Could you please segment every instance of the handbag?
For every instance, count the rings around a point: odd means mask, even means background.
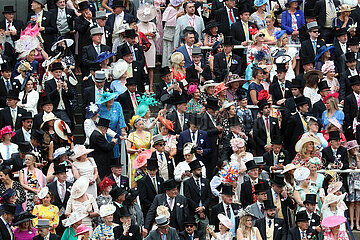
[[[172,30],[172,28],[173,28],[175,27],[170,27],[166,26],[163,33],[163,40],[170,41],[172,42],[174,39],[174,34]]]

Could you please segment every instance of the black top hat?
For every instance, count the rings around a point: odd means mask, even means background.
[[[200,126],[201,120],[201,116],[198,114],[191,114],[189,119],[190,123],[196,125],[196,126]]]
[[[101,68],[100,63],[96,62],[92,63],[91,63],[89,67],[89,70],[98,71],[96,70],[101,70]]]
[[[308,215],[306,211],[307,210],[303,210],[296,213],[296,222],[308,221],[309,219]]]
[[[199,160],[194,160],[188,164],[191,170],[196,170],[194,169],[202,168],[202,166]]]
[[[126,24],[127,22],[130,26],[131,23],[137,22],[137,19],[134,17],[130,17],[126,20]]]
[[[280,186],[285,186],[284,175],[282,174],[275,174],[271,180],[270,179],[271,184],[274,184]]]
[[[281,139],[282,138],[276,137],[278,138],[273,138],[275,139],[271,140],[271,144],[282,145],[283,143]]]
[[[16,210],[16,206],[15,204],[5,203],[3,205],[2,203],[1,209],[2,207],[2,211],[6,213],[15,215]]]
[[[327,81],[320,81],[318,84],[318,95],[322,90],[329,89],[331,88],[329,87]]]
[[[131,216],[130,212],[129,211],[128,206],[124,206],[119,209],[120,213],[119,216],[120,214],[120,218],[123,217],[127,217]]]
[[[266,106],[269,105],[270,107],[270,103],[265,99],[260,99],[262,100],[258,101],[257,105],[260,111],[261,110]]]
[[[47,104],[53,104],[53,103],[48,95],[46,95],[43,99],[42,104],[41,102],[41,107],[42,107]]]
[[[121,58],[122,58],[127,55],[132,54],[132,53],[128,45],[126,44],[124,44],[123,47],[122,46],[119,50],[118,56]]]
[[[258,167],[255,162],[254,160],[249,160],[251,161],[248,161],[245,163],[246,167],[246,171],[248,171],[252,169],[258,168]]]
[[[33,119],[32,114],[31,112],[27,112],[25,113],[21,116],[20,121],[24,121],[28,119]]]
[[[349,52],[345,53],[345,62],[352,62],[356,61],[355,57],[355,53],[353,52]]]
[[[307,18],[315,18],[318,16],[314,13],[316,12],[312,9],[308,9],[310,10],[305,10],[304,13],[304,17]]]
[[[301,79],[297,77],[293,79],[292,80],[292,81],[290,85],[290,88],[302,88],[304,87]]]
[[[45,132],[39,129],[32,129],[31,134],[31,138],[32,138],[37,141],[41,143],[43,142],[43,137]]]
[[[301,64],[302,66],[307,64],[311,63],[315,64],[314,58],[309,56],[306,56],[301,59]]]
[[[195,220],[194,216],[189,216],[185,219],[184,224],[184,225],[191,224],[196,225],[197,224]]]
[[[170,179],[168,180],[163,182],[164,191],[165,190],[170,190],[176,188],[177,188],[177,183],[173,180],[175,179]]]
[[[203,33],[209,33],[211,28],[215,27],[219,27],[220,25],[217,21],[213,20],[212,20],[208,22],[207,23],[205,29],[204,28]]]
[[[231,36],[225,36],[224,38],[223,45],[235,45],[235,43],[233,41],[233,37]]]
[[[7,62],[2,63],[0,69],[2,71],[12,71],[12,68],[9,62],[5,61]]]
[[[119,188],[118,186],[114,186],[116,187],[113,187],[109,194],[110,194],[111,198],[112,196],[113,201],[116,201],[118,197],[122,195],[122,194],[126,194],[127,193],[125,189],[123,188]]]
[[[350,86],[354,86],[355,85],[360,84],[360,79],[359,75],[355,75],[351,77],[350,76],[349,82],[350,80]]]
[[[341,28],[337,30],[336,31],[336,37],[343,36],[341,35],[346,35],[347,33],[347,29],[345,28]]]
[[[232,117],[228,119],[229,128],[230,127],[237,126],[240,126],[241,125],[238,117],[236,116],[234,117]]]
[[[159,168],[157,158],[151,158],[147,160],[147,169],[151,170],[155,170]]]
[[[124,7],[123,0],[114,0],[112,4],[112,8],[114,9],[118,7]]]
[[[162,77],[166,75],[171,73],[170,68],[167,66],[163,67],[160,69],[160,77]]]
[[[245,5],[244,8],[239,11],[240,16],[241,15],[247,12],[250,13],[251,13],[251,9],[246,7]]]
[[[139,194],[139,192],[138,188],[134,188],[130,189],[126,195],[124,203],[124,205],[130,205],[136,198]]]
[[[78,5],[79,9],[79,11],[83,11],[84,10],[89,9],[90,6],[88,1],[82,1],[84,2],[80,2]]]
[[[13,225],[16,226],[22,223],[29,221],[34,218],[37,218],[35,217],[37,216],[33,215],[27,211],[23,211],[21,212],[16,216],[15,217],[13,221]]]
[[[134,85],[138,84],[137,83],[135,78],[131,77],[127,78],[126,81],[125,86]]]
[[[58,173],[63,173],[67,171],[66,168],[67,167],[63,164],[59,164],[59,165],[54,166],[54,171],[53,175],[60,174]]]
[[[180,104],[187,103],[186,97],[183,93],[182,95],[177,95],[177,96],[174,103],[176,105]]]
[[[308,104],[308,102],[305,96],[302,95],[294,99],[295,101],[296,107],[303,106],[301,105]]]
[[[287,72],[286,65],[285,63],[279,63],[277,64],[276,65],[276,71],[279,72]]]
[[[339,140],[341,139],[339,131],[330,131],[329,133],[329,137],[328,141],[335,140]]]
[[[6,97],[10,99],[14,99],[19,101],[19,92],[16,90],[9,90],[9,91]]]
[[[15,9],[14,11],[14,6],[4,6],[4,9],[2,13],[4,14],[7,13],[16,13]]]
[[[309,203],[310,204],[317,204],[317,195],[315,194],[306,194],[305,201],[303,201],[303,204]]]
[[[229,184],[224,184],[222,185],[221,194],[226,195],[235,195],[235,193],[233,191],[233,186]]]
[[[265,200],[263,201],[264,205],[264,208],[265,210],[274,209],[277,207],[275,206],[273,201],[271,200]]]
[[[214,97],[210,97],[206,99],[206,103],[205,107],[210,108],[216,111],[219,110],[218,99]]]
[[[348,47],[349,46],[359,45],[359,38],[357,37],[353,37],[349,39],[347,43]]]
[[[32,149],[31,146],[30,142],[19,142],[18,144],[19,148],[19,152],[24,154],[25,153],[30,153]]]
[[[119,167],[123,167],[121,163],[119,158],[115,158],[115,156],[112,160],[113,164],[109,166],[111,167],[109,168]]]
[[[109,119],[104,118],[100,118],[98,124],[98,126],[109,127],[110,121]]]
[[[266,184],[262,182],[262,183],[255,184],[254,187],[255,191],[253,192],[256,194],[263,192],[267,192],[268,188],[268,186],[266,186]]]
[[[61,62],[56,62],[52,64],[51,67],[51,71],[60,70],[64,70],[64,68]]]
[[[136,33],[134,29],[126,29],[125,32],[125,36],[124,34],[125,37],[134,38],[139,35],[137,34]]]

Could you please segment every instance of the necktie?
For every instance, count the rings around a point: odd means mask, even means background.
[[[135,93],[132,93],[131,96],[132,96],[132,100],[135,105],[137,105],[136,96],[135,98]]]
[[[269,123],[269,119],[267,116],[265,119],[266,123],[266,127],[267,131],[270,131]]]
[[[305,121],[303,116],[301,114],[301,119],[303,123],[304,127],[304,129],[307,129],[307,125],[306,121]]]
[[[169,202],[169,206],[172,211],[173,208],[173,203],[174,199],[172,198],[170,198]]]
[[[272,221],[270,219],[268,223],[269,229],[271,227]]]
[[[191,235],[189,235],[190,240],[193,240],[193,236]]]
[[[97,45],[96,48],[98,50],[96,50],[98,54],[99,55],[101,51],[100,49],[100,45]]]
[[[62,195],[62,199],[66,198],[65,197],[65,183],[62,183],[61,185],[62,191],[61,189],[62,193],[61,192]]]
[[[231,212],[230,207],[228,204],[226,211],[227,215],[230,220],[231,217]]]
[[[316,55],[316,40],[314,40],[312,41],[313,45],[314,52]]]
[[[247,41],[248,39],[248,23],[246,22],[244,22],[245,29],[244,30],[246,38]]]
[[[196,133],[192,132],[192,141],[195,141],[195,134]]]
[[[234,23],[234,19],[231,8],[229,11],[229,15],[231,22],[231,24]]]
[[[262,202],[260,205],[260,209],[262,213],[263,215],[264,213],[264,204]]]
[[[155,177],[152,178],[154,186],[156,193],[158,193],[157,190],[157,186]]]
[[[189,56],[191,60],[192,58],[192,48],[190,47],[188,48],[189,52]]]
[[[161,161],[163,161],[163,153],[159,153]]]
[[[10,159],[10,145],[6,145],[6,149],[7,159]]]
[[[200,182],[200,180],[198,179],[196,179],[196,184],[197,186],[199,191],[201,191]]]
[[[275,157],[275,165],[279,164],[278,163],[278,159],[279,155],[278,153]]]
[[[11,27],[11,22],[8,22],[7,28],[8,32]]]
[[[10,81],[8,80],[6,80],[6,83],[7,93],[10,89]]]
[[[16,119],[16,109],[12,109],[11,111],[12,115],[11,113],[12,117],[13,127],[15,127]]]
[[[281,83],[281,88],[284,93],[285,90],[285,84],[283,83]]]
[[[164,234],[160,235],[162,236],[162,240],[166,240],[166,235]]]
[[[183,127],[184,123],[184,116],[182,113],[180,116],[180,123],[182,131],[183,129],[184,125]]]
[[[136,61],[136,57],[133,46],[131,46],[130,49],[133,55],[133,60]]]
[[[227,62],[229,62],[230,58],[230,54],[227,54]]]
[[[306,237],[306,232],[301,232],[301,237],[302,239]]]

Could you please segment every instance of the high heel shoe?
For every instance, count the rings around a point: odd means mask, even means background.
[[[353,230],[354,230],[354,224],[350,224],[350,229]]]
[[[358,224],[356,224],[356,229],[353,230],[360,230],[360,225]]]

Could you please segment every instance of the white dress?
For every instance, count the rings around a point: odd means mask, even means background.
[[[147,37],[151,44],[151,45],[150,49],[146,52],[144,52],[145,57],[146,61],[147,67],[151,68],[155,68],[156,58],[156,41],[159,36],[157,28],[155,24],[156,23],[150,22],[146,22],[148,23],[142,22],[141,21],[138,25],[138,29],[140,33],[141,32],[145,34],[149,32],[151,32],[156,34],[155,38],[148,36]]]
[[[251,231],[251,235],[248,237],[243,237],[242,240],[258,240],[256,238],[256,234],[258,230],[257,227],[253,227],[253,230],[255,231]]]
[[[96,167],[97,167],[95,162],[93,158],[92,157],[88,157],[88,161],[83,162],[75,161],[74,160],[73,164],[78,171],[80,175],[81,176],[85,176],[89,178],[90,179],[94,177],[94,172]],[[97,195],[97,186],[95,182],[94,184],[90,185],[89,186],[86,192],[87,193],[93,195],[96,199]]]
[[[23,108],[29,112],[31,112],[33,117],[38,113],[37,108],[39,98],[39,94],[37,91],[33,90],[29,92],[27,96],[27,103],[23,105],[25,106]],[[26,92],[22,91],[19,94],[19,99],[20,99],[19,103],[21,103],[22,98],[23,100],[24,94]]]
[[[253,159],[253,154],[246,152],[246,154],[243,158],[239,158],[237,154],[235,153],[232,154],[230,158],[230,160],[231,160],[229,164],[238,168],[239,171],[244,171],[243,173],[239,174],[237,181],[237,185],[235,189],[235,193],[236,199],[240,200],[241,185],[244,181],[244,177],[246,173],[246,167],[245,163],[248,161]]]
[[[216,237],[217,235],[217,240],[231,240],[233,239],[233,235],[232,232],[229,231],[224,234],[222,235],[221,236],[220,232],[215,233]],[[211,237],[211,240],[215,240],[215,238],[213,237]]]
[[[314,89],[314,88],[305,87],[303,93],[303,95],[311,100],[311,104],[313,105],[314,104],[320,100],[321,100],[321,95],[317,93],[318,89],[319,88]]]
[[[298,51],[296,48],[290,47],[289,46],[287,53],[284,54],[291,56],[291,59],[289,63],[289,68],[286,74],[285,79],[291,82],[293,81],[291,80],[295,78],[295,73],[292,67],[292,63],[293,59],[297,57],[298,53]],[[273,66],[270,72],[270,78],[273,79],[273,78],[276,74],[276,64],[273,64]],[[277,47],[272,49],[272,52],[277,49],[280,49]]]
[[[13,143],[9,143],[11,144],[7,146],[2,142],[0,144],[0,152],[3,160],[7,160],[10,159],[11,155],[11,154],[19,152],[18,151],[18,145]]]

